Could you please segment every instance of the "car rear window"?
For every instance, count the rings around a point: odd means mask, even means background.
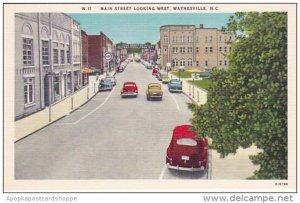
[[[137,85],[133,84],[124,84],[124,87],[135,87]]]
[[[189,138],[180,138],[182,139],[178,139],[176,143],[179,145],[192,146],[196,146],[197,144],[198,143],[194,140]]]

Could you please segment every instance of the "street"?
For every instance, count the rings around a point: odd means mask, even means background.
[[[188,124],[192,114],[188,109],[186,103],[190,101],[184,94],[170,94],[167,89],[167,85],[162,85],[164,94],[162,101],[147,101],[146,96],[147,83],[159,81],[151,75],[151,70],[147,70],[141,63],[130,62],[123,73],[116,74],[117,84],[112,91],[100,92],[86,104],[69,115],[25,138],[15,143],[15,179],[22,179],[207,179],[206,172],[192,172],[172,170],[165,167],[166,150],[170,142],[174,127],[183,124]],[[124,81],[134,81],[138,85],[139,93],[137,98],[121,98],[120,91]]]

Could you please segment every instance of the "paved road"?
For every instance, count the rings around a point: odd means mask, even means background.
[[[141,63],[131,62],[124,72],[116,75],[117,85],[111,92],[100,92],[86,104],[76,111],[51,125],[31,135],[15,144],[15,179],[22,179],[207,179],[205,172],[189,172],[169,170],[165,166],[165,158],[166,150],[171,138],[173,129],[176,125],[187,124],[192,115],[185,104],[190,101],[182,94],[170,94],[167,90],[166,85],[163,85],[164,95],[162,101],[147,101],[145,93],[148,82],[158,82],[152,76],[150,70],[146,70]],[[122,99],[120,95],[121,85],[126,81],[135,81],[139,88],[138,98],[128,98]]]

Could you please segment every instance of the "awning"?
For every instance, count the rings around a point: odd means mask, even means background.
[[[81,71],[82,74],[87,74],[92,73],[95,71],[89,68],[83,68]]]

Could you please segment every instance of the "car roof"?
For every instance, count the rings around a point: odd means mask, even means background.
[[[190,138],[195,140],[195,137],[197,133],[195,132],[197,131],[191,130],[192,126],[190,125],[179,125],[181,126],[176,126],[173,131],[173,139],[176,140],[182,138]]]
[[[161,87],[162,86],[158,83],[149,83],[148,86],[157,86]]]
[[[111,82],[111,80],[107,78],[103,78],[103,79],[100,80],[103,81],[107,81]]]
[[[129,84],[137,84],[134,82],[124,82],[124,85]]]

